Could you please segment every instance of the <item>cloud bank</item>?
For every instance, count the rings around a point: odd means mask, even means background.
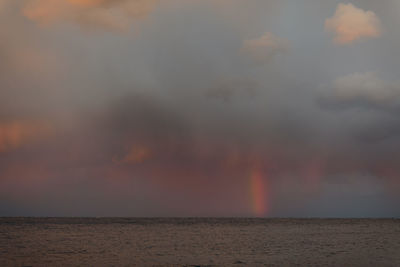
[[[371,108],[385,110],[397,110],[400,106],[400,82],[387,82],[379,78],[376,72],[368,72],[366,73],[356,73],[337,78],[325,93],[321,100],[332,105],[336,105],[340,107],[358,107]]]
[[[146,17],[156,6],[159,0],[134,0],[130,1],[124,0],[28,0],[23,3],[22,12],[26,17],[40,24],[45,25],[60,22],[68,22],[77,23],[83,27],[98,28],[109,30],[126,30],[130,27],[131,20]]]

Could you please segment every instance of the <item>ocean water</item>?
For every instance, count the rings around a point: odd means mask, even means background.
[[[0,218],[0,266],[364,266],[400,266],[400,220],[392,219],[256,219],[234,218],[112,218]]]

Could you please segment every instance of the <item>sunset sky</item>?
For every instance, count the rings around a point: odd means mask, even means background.
[[[0,0],[0,216],[235,216],[300,217],[400,217],[400,0],[354,0],[350,2],[310,0]]]

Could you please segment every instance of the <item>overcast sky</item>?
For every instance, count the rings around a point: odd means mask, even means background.
[[[293,217],[400,217],[400,0],[354,0],[350,2],[304,0],[0,0],[0,216],[248,216]]]

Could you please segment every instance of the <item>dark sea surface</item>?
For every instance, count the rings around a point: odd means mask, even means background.
[[[0,218],[0,266],[361,266],[400,266],[400,219],[256,219],[234,218],[53,218]]]

